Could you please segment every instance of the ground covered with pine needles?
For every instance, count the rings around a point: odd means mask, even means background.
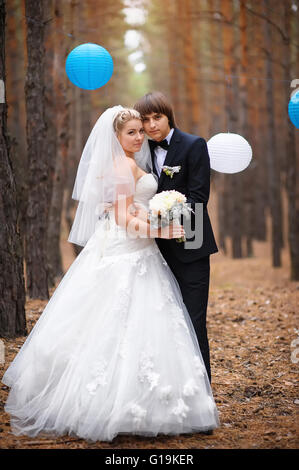
[[[103,442],[89,443],[82,439],[66,436],[59,438],[15,436],[11,433],[8,414],[3,411],[9,389],[0,383],[0,448],[5,449],[23,448],[100,449],[297,449],[299,441],[296,425],[299,402],[299,395],[296,383],[298,379],[299,359],[299,329],[298,324],[299,282],[290,282],[289,277],[289,264],[287,251],[283,255],[283,267],[272,269],[268,244],[260,243],[255,245],[255,257],[247,259],[232,259],[219,252],[211,256],[211,279],[208,312],[208,326],[211,354],[213,392],[220,414],[221,426],[211,435],[192,434],[173,437],[161,436],[154,438],[145,438],[138,436],[117,436],[111,443]],[[5,340],[5,364],[0,364],[0,379],[26,339],[24,336],[14,339]],[[29,333],[43,310],[46,301],[28,300],[26,306],[27,325]]]

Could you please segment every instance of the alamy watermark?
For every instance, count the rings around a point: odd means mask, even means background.
[[[203,203],[195,203],[193,206],[193,214],[188,217],[182,216],[182,218],[186,241],[184,243],[184,249],[198,249],[202,246],[203,240]],[[115,208],[116,212],[114,216],[116,220],[123,220],[123,224],[128,213],[134,216],[127,224],[127,232],[131,238],[147,238],[148,234],[144,233],[144,229],[139,221],[144,219],[138,217],[139,209],[134,203],[127,207],[126,202],[126,196],[119,195],[118,199],[118,203]],[[104,213],[102,210],[102,205],[97,207],[96,212],[98,214],[102,212],[99,218],[102,220],[106,220],[107,216],[114,207],[107,204]],[[157,229],[150,224],[149,237],[152,238],[157,238]],[[168,238],[172,221],[169,226],[163,229],[164,234],[163,238]],[[120,238],[124,238],[124,234],[121,229],[118,233]],[[173,221],[174,224],[181,224],[180,219]],[[187,206],[191,207],[190,202]]]
[[[299,86],[297,88],[297,85],[299,85],[299,79],[298,78],[291,80],[290,86],[291,88],[295,88],[296,89],[292,91],[290,97],[291,99],[299,90]]]

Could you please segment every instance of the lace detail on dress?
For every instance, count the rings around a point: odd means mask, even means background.
[[[189,379],[187,383],[185,385],[183,391],[183,395],[186,397],[191,397],[195,395],[195,393],[199,392],[200,389],[199,388],[195,383],[196,382],[192,379]]]
[[[171,304],[170,312],[173,330],[173,337],[178,347],[183,347],[185,344],[186,336],[186,332],[188,332],[189,331],[183,313],[182,309],[178,306],[174,304],[172,306]]]
[[[205,373],[206,370],[204,365],[199,356],[194,356],[194,365],[198,376],[203,377]]]
[[[183,419],[187,417],[187,414],[190,409],[186,404],[183,399],[179,398],[177,401],[177,406],[172,409],[172,414],[176,415],[178,419],[179,422],[182,423]]]
[[[140,275],[143,275],[146,271],[147,273],[147,269],[145,264],[143,261],[143,265],[142,263],[138,271],[139,276]]]
[[[87,384],[86,387],[90,394],[94,395],[96,392],[96,390],[99,385],[103,386],[107,385],[107,375],[106,371],[108,364],[106,360],[102,359],[102,360],[95,362],[92,369],[91,374],[94,378],[94,380]]]
[[[136,266],[138,267],[137,271],[138,275],[140,275],[141,276],[147,272],[146,260],[143,258],[138,258],[137,263],[136,261]]]
[[[154,365],[151,354],[143,352],[139,361],[139,371],[138,378],[141,383],[145,383],[146,382],[150,385],[150,389],[151,391],[157,386],[160,375],[160,374],[153,372]]]
[[[172,289],[170,283],[167,279],[162,279],[161,283],[164,297],[165,299],[165,303],[167,302],[174,303],[174,298]]]
[[[137,266],[140,261],[144,262],[146,257],[151,256],[157,256],[158,253],[160,253],[158,248],[156,244],[150,244],[149,246],[143,247],[138,250],[126,253],[120,253],[116,255],[109,255],[107,252],[101,260],[101,266],[105,267],[106,266],[112,266],[115,264],[120,264],[120,262],[124,262],[128,263],[132,266]]]
[[[124,359],[126,358],[127,348],[128,348],[127,333],[128,323],[127,323],[130,304],[132,296],[130,289],[129,282],[128,284],[128,279],[124,279],[119,290],[119,295],[120,296],[116,297],[116,301],[111,310],[111,314],[114,316],[118,316],[120,320],[123,324],[123,331],[122,335],[123,337],[120,343],[119,351],[118,353],[121,358]]]
[[[163,265],[168,266],[167,262],[166,261],[162,255],[160,252],[161,258]]]
[[[121,343],[119,351],[119,356],[123,359],[125,359],[127,355],[128,346],[129,344],[124,333],[124,338]],[[124,326],[126,332],[127,326],[127,325]]]
[[[126,319],[130,304],[131,299],[131,295],[130,288],[128,284],[128,280],[124,279],[119,288],[118,286],[118,294],[116,297],[116,301],[114,305],[112,306],[111,313],[113,315],[119,315],[123,318]]]
[[[210,396],[208,396],[207,398],[207,402],[208,408],[211,410],[209,411],[215,412],[217,410],[216,405],[214,399]]]
[[[140,426],[142,422],[145,418],[147,413],[147,411],[140,406],[136,404],[132,404],[130,408],[130,413],[131,413],[133,417],[133,421],[135,426],[140,427]]]
[[[173,305],[171,309],[172,318],[173,324],[175,329],[179,329],[181,327],[185,329],[187,331],[189,331],[183,314],[182,309],[175,305]]]
[[[173,397],[173,391],[171,386],[170,385],[160,388],[159,395],[160,400],[166,405],[169,405],[170,402]]]

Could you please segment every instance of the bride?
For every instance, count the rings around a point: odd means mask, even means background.
[[[157,247],[154,238],[177,238],[183,235],[183,226],[171,226],[157,230],[152,229],[140,210],[145,214],[150,200],[158,189],[154,174],[143,171],[149,154],[139,113],[131,109],[115,106],[106,110],[97,121],[84,147],[75,182],[73,197],[79,201],[69,241],[85,246],[63,278],[19,352],[4,374],[2,382],[11,388],[5,406],[5,411],[11,415],[11,428],[14,435],[73,435],[92,441],[111,441],[117,434],[133,434],[146,436],[169,435],[212,430],[219,425],[218,413],[195,333],[176,280]],[[134,211],[134,204],[139,207],[137,218]]]

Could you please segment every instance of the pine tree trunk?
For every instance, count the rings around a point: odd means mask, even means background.
[[[224,106],[225,102],[223,91],[223,68],[224,64],[223,51],[223,27],[217,15],[215,19],[216,12],[220,11],[220,0],[205,0],[208,4],[206,8],[209,6],[213,16],[209,23],[209,28],[208,33],[210,48],[211,63],[208,69],[208,78],[210,85],[210,89],[211,103],[209,103],[209,112],[211,115],[209,134],[210,136],[223,131],[225,122]],[[215,51],[218,50],[217,56],[222,54],[222,59],[215,57]],[[221,77],[219,81],[216,80],[219,70],[221,73]]]
[[[45,58],[45,71],[47,78],[45,85],[45,113],[47,138],[47,145],[46,152],[48,153],[49,171],[49,193],[53,195],[55,174],[56,152],[57,145],[56,138],[56,114],[57,112],[54,99],[55,95],[54,86],[54,42],[56,36],[54,22],[54,8],[53,0],[45,1],[45,18],[53,18],[53,19],[50,23],[46,25],[44,38],[46,51],[47,51]],[[53,287],[55,281],[52,268],[52,254],[50,250],[51,245],[49,242],[50,237],[49,233],[50,229],[51,209],[51,204],[50,203],[49,214],[47,249],[48,286],[49,287]]]
[[[226,240],[227,230],[227,208],[226,201],[227,197],[226,190],[226,181],[225,174],[215,172],[214,176],[216,191],[217,203],[218,235],[218,244],[222,251],[227,254]],[[217,134],[224,129],[224,111],[225,101],[223,95],[223,89],[219,86],[214,85],[211,90],[212,98],[211,108],[212,117],[209,135]],[[213,52],[214,50],[218,50],[223,56],[223,28],[222,23],[218,23],[214,17],[215,12],[220,9],[219,0],[210,0],[210,9],[213,15],[213,18],[210,22],[210,27],[209,31],[210,35],[210,40],[211,56],[214,57]],[[211,73],[216,65],[222,69],[224,64],[217,60],[210,69]],[[210,174],[213,178],[213,169]]]
[[[184,65],[183,73],[184,75],[185,92],[187,111],[189,115],[189,123],[190,121],[188,132],[195,134],[198,134],[200,129],[201,115],[200,111],[202,106],[199,101],[199,93],[197,79],[197,71],[195,65],[195,51],[192,33],[191,11],[190,0],[185,0],[180,6],[182,14],[181,19],[181,31],[183,43]]]
[[[44,87],[44,27],[43,2],[37,2],[33,0],[26,0],[27,38],[28,64],[25,91],[26,100],[28,159],[29,165],[27,218],[26,237],[26,257],[27,291],[30,298],[49,299],[48,286],[47,257],[46,255],[49,202],[49,168],[48,155],[45,148],[46,132],[44,102],[45,104]]]
[[[164,13],[166,20],[167,37],[168,51],[169,83],[170,87],[170,93],[171,99],[175,112],[176,119],[180,122],[182,118],[181,104],[179,90],[179,78],[180,70],[177,64],[177,49],[179,46],[177,38],[177,32],[175,28],[177,24],[177,17],[175,13],[176,12],[174,8],[175,4],[169,0],[165,0],[163,3]]]
[[[0,101],[0,185],[1,189],[0,196],[0,224],[1,228],[0,233],[0,337],[11,337],[27,335],[25,312],[25,296],[23,266],[23,254],[21,241],[18,224],[18,219],[17,198],[15,180],[9,153],[10,147],[7,132],[7,104],[4,96]],[[0,0],[0,80],[5,86],[5,0]]]
[[[226,89],[226,104],[227,126],[229,132],[238,133],[239,90],[237,78],[235,78],[237,66],[235,52],[235,46],[236,40],[233,32],[232,21],[234,10],[234,5],[228,0],[224,0],[221,5],[224,18],[227,24],[223,25],[224,65],[227,84]],[[232,258],[242,258],[242,252],[242,188],[240,175],[225,175],[225,184],[229,191],[229,202],[227,210],[229,210],[229,233],[231,237],[232,245]]]
[[[69,114],[68,129],[69,147],[71,150],[68,156],[68,168],[66,184],[65,199],[65,218],[69,233],[70,232],[75,215],[77,204],[72,198],[72,193],[78,166],[82,151],[82,124],[81,120],[82,114],[80,94],[81,93],[79,88],[71,85],[68,89],[68,99],[70,110]],[[70,33],[76,35],[77,26],[79,15],[79,8],[83,8],[74,0],[72,0],[70,6]],[[74,255],[77,256],[83,248],[78,245],[72,244]]]
[[[54,71],[54,95],[56,142],[56,156],[52,156],[55,163],[54,179],[49,218],[48,233],[48,249],[49,285],[54,286],[57,279],[63,275],[62,259],[60,249],[60,242],[61,224],[63,204],[63,197],[67,171],[68,128],[68,105],[66,95],[66,81],[67,79],[64,66],[67,55],[67,47],[63,51],[59,42],[59,37],[56,37],[55,46]],[[63,12],[61,2],[55,1],[55,25],[59,30],[63,30]]]
[[[21,0],[11,0],[7,8],[7,17],[6,48],[9,53],[6,58],[7,77],[9,78],[6,84],[7,98],[8,103],[7,122],[8,131],[10,138],[10,156],[12,163],[16,186],[17,194],[17,203],[19,210],[19,221],[22,243],[25,249],[24,239],[26,231],[27,184],[28,168],[26,142],[25,101],[24,97],[25,63],[24,42],[25,44],[24,6]]]
[[[251,130],[250,134],[251,144],[254,152],[253,157],[253,162],[251,166],[253,182],[252,188],[255,202],[251,216],[252,220],[253,237],[257,240],[262,241],[267,241],[266,218],[266,211],[268,204],[268,198],[266,188],[267,172],[265,158],[263,158],[265,151],[265,146],[264,137],[267,133],[267,129],[264,116],[265,110],[265,81],[260,78],[266,76],[265,67],[264,55],[262,51],[263,39],[262,22],[257,20],[255,16],[249,15],[248,19],[250,23],[251,36],[249,40],[252,48],[253,54],[249,56],[250,62],[250,69],[253,75],[259,78],[249,80],[248,88],[249,98],[249,118]],[[261,4],[254,6],[258,13],[261,13]]]
[[[288,204],[288,236],[291,270],[290,276],[291,280],[298,281],[299,279],[299,212],[298,195],[299,191],[297,186],[299,170],[296,158],[295,127],[288,119],[287,122],[287,141],[286,145],[287,163],[286,167],[287,171],[286,180],[286,185]],[[284,14],[285,32],[287,36],[287,40],[284,46],[284,68],[285,80],[289,80],[291,68],[290,51],[291,17],[290,19],[291,7],[290,3],[288,0],[284,6]],[[290,99],[289,92],[293,89],[288,90],[286,89],[286,103]]]
[[[245,139],[249,138],[248,105],[248,82],[247,78],[248,70],[248,30],[246,9],[245,0],[240,0],[240,22],[241,56],[241,74],[239,84],[240,82],[240,133]],[[245,215],[242,217],[243,225],[243,234],[245,238],[246,257],[253,257],[253,241],[252,214],[254,205],[253,178],[252,164],[245,171],[240,174],[242,193],[243,191],[243,202],[242,213]],[[252,188],[249,190],[244,188]]]
[[[271,222],[272,263],[275,268],[281,266],[281,250],[282,228],[281,208],[280,179],[278,164],[276,137],[275,129],[274,112],[275,104],[273,88],[273,77],[272,52],[272,26],[265,20],[264,27],[264,33],[266,48],[266,74],[267,78],[266,87],[267,111],[268,119],[268,140],[266,150],[268,177],[269,200],[270,204]],[[264,0],[263,4],[265,13],[269,11],[270,4],[268,0]]]

